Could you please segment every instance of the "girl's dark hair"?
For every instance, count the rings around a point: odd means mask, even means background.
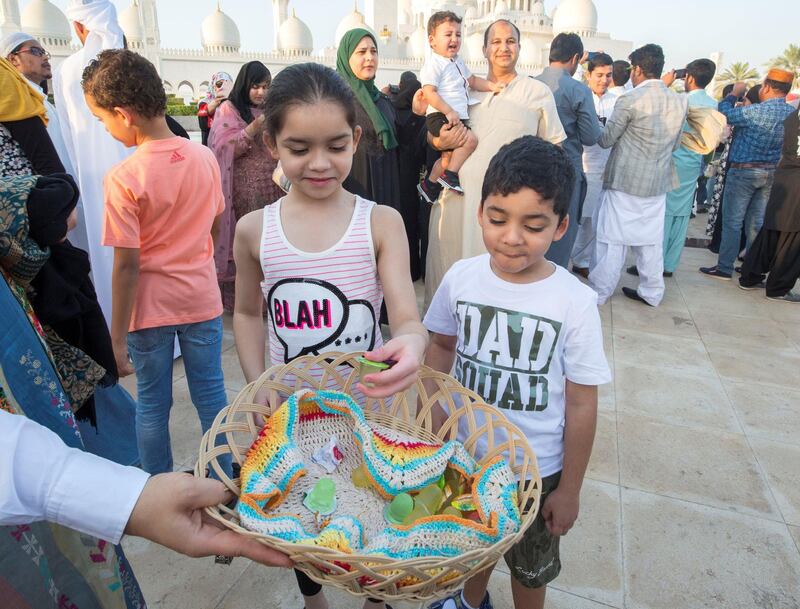
[[[337,103],[343,109],[347,122],[353,130],[356,126],[355,98],[351,88],[341,76],[332,69],[317,63],[302,63],[288,66],[279,72],[268,91],[263,107],[265,116],[265,127],[270,138],[274,139],[283,126],[286,114],[291,107],[301,105],[312,105],[322,101]]]
[[[269,69],[262,63],[258,61],[252,61],[243,65],[239,72],[229,95],[229,100],[235,107],[243,120],[248,124],[254,120],[252,112],[252,106],[250,98],[250,91],[253,85],[265,82],[270,85],[272,78]]]

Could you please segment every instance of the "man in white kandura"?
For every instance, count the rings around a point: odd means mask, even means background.
[[[102,124],[91,113],[85,101],[81,83],[84,68],[104,49],[123,48],[123,32],[118,24],[116,10],[110,0],[70,0],[66,13],[83,47],[65,60],[53,79],[55,100],[64,139],[81,193],[83,204],[83,216],[80,220],[85,228],[94,284],[100,304],[106,319],[111,319],[111,279],[113,267],[113,248],[102,246],[103,204],[103,180],[107,170],[130,155],[132,150],[127,149],[108,134]]]

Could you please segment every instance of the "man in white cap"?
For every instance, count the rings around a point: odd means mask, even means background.
[[[123,48],[123,32],[118,24],[115,6],[108,0],[70,0],[66,12],[83,47],[65,60],[53,80],[55,100],[63,135],[81,193],[83,204],[82,222],[85,227],[95,289],[106,319],[111,319],[111,279],[113,267],[113,248],[102,246],[103,202],[103,178],[110,168],[127,157],[132,152],[111,137],[91,113],[86,103],[81,85],[83,70],[103,49]]]
[[[48,117],[47,132],[66,172],[76,177],[76,172],[72,164],[63,135],[59,117],[55,107],[50,102],[44,91],[43,84],[51,79],[53,75],[50,63],[50,55],[36,38],[24,32],[13,32],[0,39],[0,55],[9,61],[13,67],[27,79],[32,88],[41,94]],[[82,249],[87,249],[87,241],[83,224],[70,233],[70,240],[73,244]]]

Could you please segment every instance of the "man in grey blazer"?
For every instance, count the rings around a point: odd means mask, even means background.
[[[602,200],[597,215],[596,263],[589,276],[590,285],[598,292],[598,303],[603,304],[615,291],[629,246],[634,252],[640,279],[639,289],[622,288],[626,296],[653,306],[660,304],[664,293],[663,266],[663,239],[666,193],[679,184],[671,153],[678,147],[687,110],[686,99],[671,91],[660,79],[664,63],[663,51],[658,45],[648,44],[636,50],[630,55],[633,89],[617,100],[614,112],[604,128],[598,143],[603,148],[613,148],[605,169]]]

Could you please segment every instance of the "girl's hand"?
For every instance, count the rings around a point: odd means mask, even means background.
[[[410,333],[397,336],[376,350],[365,352],[365,357],[373,361],[396,360],[396,364],[387,370],[365,376],[363,380],[370,383],[373,387],[367,387],[362,383],[358,383],[357,388],[367,396],[373,398],[383,398],[391,396],[410,387],[416,380],[420,366],[424,358],[427,342],[422,336]]]

